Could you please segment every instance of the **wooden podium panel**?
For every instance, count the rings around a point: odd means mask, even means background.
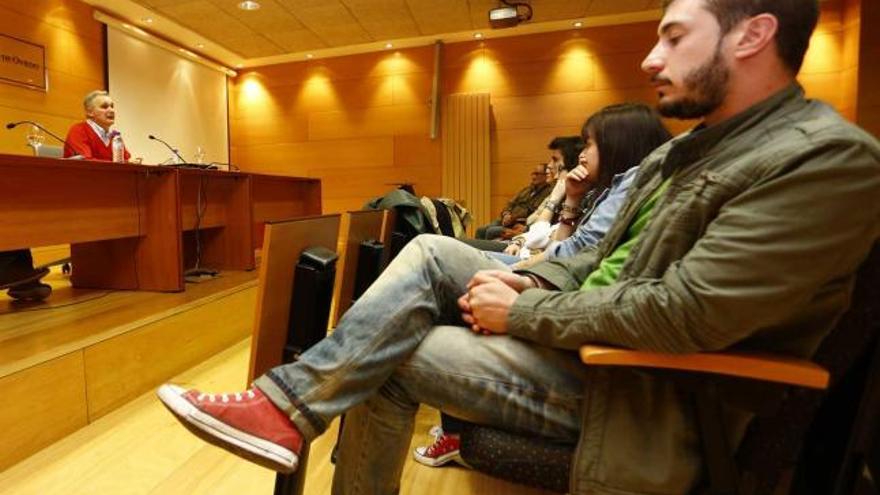
[[[180,199],[181,223],[183,231],[194,231],[197,225],[201,252],[200,266],[218,269],[250,270],[255,267],[252,235],[252,213],[249,175],[240,173],[190,169],[180,169]],[[184,241],[184,258],[187,268],[195,261],[195,231]]]
[[[249,382],[282,362],[282,354],[287,335],[295,266],[302,251],[308,247],[319,246],[335,251],[341,217],[337,214],[323,216],[306,218],[288,221],[266,223],[264,244],[259,272],[259,279],[255,320],[252,343],[249,378]]]
[[[202,267],[220,269],[249,270],[255,267],[253,248],[262,244],[262,226],[266,221],[288,219],[318,214],[321,210],[321,180],[193,169],[186,169],[93,161],[80,161],[0,154],[0,251],[70,243],[73,266],[72,284],[77,287],[169,291],[184,291],[183,270],[195,260],[195,228],[198,220]]]
[[[173,270],[178,260],[172,253],[178,250],[169,233],[179,229],[177,205],[177,181],[175,171],[137,165],[6,155],[0,155],[0,238],[0,250],[18,249],[53,244],[71,244],[71,256],[76,268],[72,276],[72,284],[77,287],[124,289],[183,290],[182,275]]]
[[[136,237],[140,233],[137,190],[139,176],[137,168],[97,162],[74,162],[43,158],[0,155],[0,250],[18,249],[34,246]]]
[[[183,272],[180,257],[180,224],[177,174],[169,170],[139,170],[137,191],[139,236],[110,241],[71,244],[71,257],[74,268],[71,279],[73,285],[77,287],[129,289],[165,291],[184,291]]]

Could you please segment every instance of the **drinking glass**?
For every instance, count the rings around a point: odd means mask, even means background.
[[[45,136],[40,128],[32,125],[29,129],[27,136],[28,145],[32,147],[36,151],[43,143],[45,139]]]
[[[195,152],[194,157],[195,163],[199,164],[203,164],[205,160],[206,156],[206,154],[202,146],[197,146]]]

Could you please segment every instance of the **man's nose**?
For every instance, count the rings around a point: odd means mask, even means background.
[[[651,74],[656,74],[662,71],[665,65],[665,56],[659,41],[652,49],[651,51],[641,63],[641,69],[645,72]]]

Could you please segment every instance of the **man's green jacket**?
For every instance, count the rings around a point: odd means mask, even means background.
[[[560,290],[527,290],[518,297],[507,320],[510,334],[556,348],[575,349],[590,341],[671,354],[719,350],[733,347],[810,357],[849,304],[855,273],[880,234],[880,147],[876,139],[845,121],[825,104],[804,99],[801,87],[793,85],[723,123],[694,130],[667,143],[646,158],[628,198],[602,244],[573,257],[539,264],[529,271],[554,285]],[[590,371],[585,390],[582,431],[573,466],[571,491],[577,494],[685,494],[692,488],[702,471],[693,412],[673,384],[639,370],[597,368]],[[643,201],[666,179],[670,181],[614,284],[590,290],[578,290],[586,276],[618,245]],[[750,417],[729,407],[730,435],[736,446]]]

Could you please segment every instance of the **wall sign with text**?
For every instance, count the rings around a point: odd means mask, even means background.
[[[45,48],[41,45],[36,44],[8,36],[0,33],[0,82],[24,86],[36,90],[47,91],[48,83],[45,60]]]

